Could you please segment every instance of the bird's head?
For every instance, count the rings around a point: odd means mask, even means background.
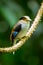
[[[18,20],[22,20],[26,22],[32,21],[29,16],[24,16],[22,17]]]

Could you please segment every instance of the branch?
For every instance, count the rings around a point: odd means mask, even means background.
[[[33,33],[35,30],[37,26],[38,25],[43,13],[43,3],[42,3],[38,12],[36,17],[33,22],[33,23],[28,31],[26,35],[26,38],[21,39],[18,43],[10,47],[4,48],[0,48],[0,52],[13,52],[20,48],[25,42],[28,38],[30,38]]]

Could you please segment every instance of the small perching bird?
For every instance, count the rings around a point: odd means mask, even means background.
[[[25,37],[28,30],[30,26],[30,22],[31,20],[29,16],[24,16],[20,18],[18,22],[13,28],[11,32],[10,39],[12,42],[13,44],[13,42],[16,43],[17,41],[18,40],[19,40],[24,37]]]

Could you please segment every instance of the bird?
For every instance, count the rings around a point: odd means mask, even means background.
[[[10,35],[10,39],[13,44],[13,41],[15,45],[16,44],[18,39],[19,40],[20,40],[24,37],[25,37],[27,32],[30,27],[30,22],[31,20],[29,16],[24,16],[19,19],[19,20],[13,27]]]

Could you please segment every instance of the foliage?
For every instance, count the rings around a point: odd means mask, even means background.
[[[10,39],[9,36],[10,38],[10,33],[12,28],[21,16],[27,15],[31,17],[29,18],[32,18],[32,21],[36,15],[37,12],[39,8],[42,1],[40,0],[36,1],[38,0],[0,0],[0,47],[7,47],[12,45],[11,41],[10,43]],[[0,65],[15,65],[13,64],[18,65],[23,65],[21,64],[26,65],[43,65],[43,21],[42,23],[43,20],[43,16],[42,18],[39,25],[38,26],[32,37],[27,41],[26,42],[20,49],[16,51],[14,55],[12,54],[14,53],[2,53],[4,54],[0,53]],[[32,22],[31,23],[32,25]]]

